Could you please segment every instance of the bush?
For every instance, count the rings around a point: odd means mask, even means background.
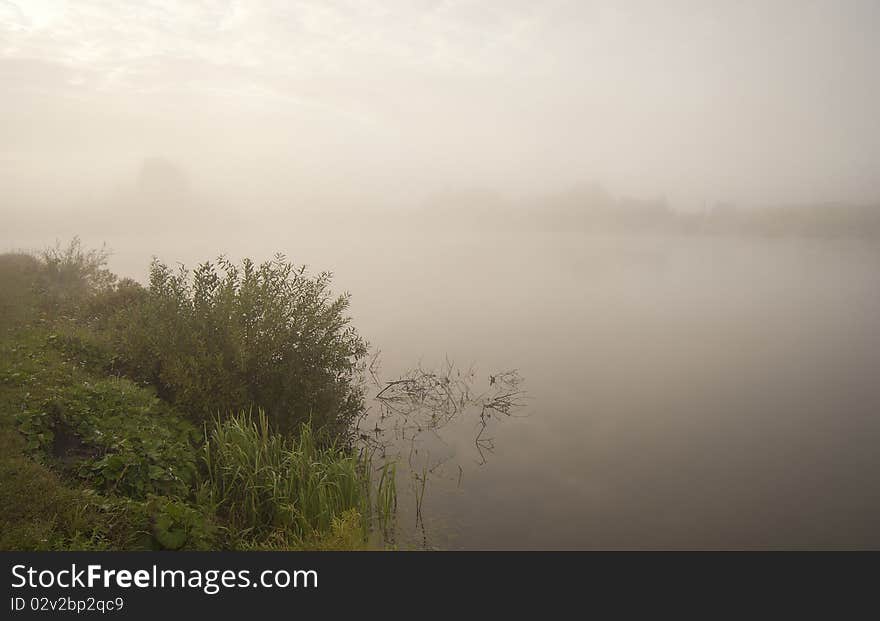
[[[106,272],[104,251],[83,251],[76,239],[64,250],[59,245],[38,256],[23,254],[0,255],[0,453],[0,504],[9,508],[0,515],[0,549],[288,549],[292,547],[356,549],[364,546],[371,519],[387,527],[395,502],[393,466],[384,467],[377,486],[371,484],[369,460],[355,453],[347,441],[351,418],[362,410],[358,368],[367,348],[344,317],[349,298],[329,296],[329,273],[313,278],[279,258],[258,267],[247,260],[237,267],[222,259],[190,273],[182,269],[174,273],[154,260],[149,289]],[[209,436],[190,421],[253,403],[272,408],[272,433],[265,413],[255,422],[244,414],[214,423]]]
[[[32,318],[32,310],[36,304],[35,285],[41,266],[40,262],[31,255],[23,253],[8,253],[0,255],[0,328],[10,328],[23,323]]]
[[[36,283],[36,288],[41,297],[44,308],[54,314],[71,315],[80,312],[93,296],[113,288],[116,278],[106,267],[108,252],[105,248],[100,249],[84,250],[78,237],[74,237],[65,249],[58,243],[54,246],[43,251],[39,256],[41,267]]]
[[[83,250],[79,238],[75,237],[65,248],[59,243],[37,254],[21,252],[0,254],[0,326],[9,328],[29,323],[37,316],[57,321],[64,319],[81,324],[104,323],[120,311],[141,302],[146,295],[145,289],[133,279],[125,278],[120,280],[106,268],[107,250]]]
[[[108,320],[114,317],[123,311],[137,306],[145,301],[147,297],[147,290],[137,282],[129,278],[123,278],[112,285],[94,293],[86,302],[80,317],[94,327],[101,328],[106,327]]]
[[[214,520],[214,516],[201,505],[191,505],[179,499],[152,496],[146,506],[151,514],[152,536],[159,549],[178,550],[183,549],[206,550],[215,549],[217,542],[215,538],[219,530]]]
[[[222,413],[255,407],[265,410],[275,429],[289,433],[306,420],[332,439],[348,434],[352,419],[361,411],[363,403],[358,370],[368,346],[348,323],[348,296],[331,297],[329,272],[311,278],[302,267],[296,269],[280,255],[258,266],[246,258],[239,267],[221,257],[216,263],[203,263],[192,274],[184,268],[174,271],[156,260],[151,263],[149,288],[142,301],[124,308],[117,316],[114,332],[120,372],[157,386],[160,396],[173,402],[202,422]]]

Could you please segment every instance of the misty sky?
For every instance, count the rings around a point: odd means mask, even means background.
[[[143,158],[164,157],[186,170],[196,191],[206,196],[279,199],[292,197],[369,204],[417,202],[433,193],[458,188],[488,187],[510,195],[561,190],[583,182],[599,182],[615,194],[669,198],[674,205],[693,206],[719,201],[753,204],[836,200],[873,201],[880,198],[880,1],[498,1],[180,1],[0,1],[0,189],[8,201],[89,201],[133,183]]]

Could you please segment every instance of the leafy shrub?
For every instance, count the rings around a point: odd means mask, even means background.
[[[123,278],[110,286],[102,288],[89,297],[82,310],[81,318],[86,320],[91,326],[105,328],[108,321],[123,311],[137,306],[145,301],[148,294],[146,289],[137,282],[129,278]]]
[[[147,504],[151,514],[152,534],[159,548],[171,550],[187,549],[202,550],[210,550],[215,548],[215,537],[218,531],[213,515],[202,506],[194,506],[178,499],[152,496]]]
[[[43,460],[50,456],[98,488],[136,498],[143,498],[150,493],[187,495],[194,479],[196,467],[196,454],[192,442],[198,437],[195,428],[172,411],[146,389],[124,379],[111,378],[90,382],[73,382],[52,388],[49,396],[26,407],[17,416],[19,431],[25,436],[27,452]]]
[[[78,237],[74,237],[65,248],[58,244],[43,251],[39,256],[41,266],[36,283],[36,290],[40,294],[44,308],[55,314],[74,314],[80,311],[94,295],[112,288],[116,279],[115,275],[106,268],[108,252],[105,248],[84,250]]]
[[[7,508],[0,517],[0,549],[286,549],[294,547],[355,549],[364,546],[371,519],[386,523],[396,498],[393,467],[384,467],[378,485],[371,484],[369,461],[349,451],[350,421],[362,408],[358,369],[367,347],[347,322],[347,296],[331,297],[328,273],[312,278],[279,257],[258,267],[247,260],[237,267],[222,259],[190,273],[153,262],[149,289],[129,280],[118,280],[105,269],[105,251],[83,251],[77,238],[67,248],[55,247],[36,257],[28,254],[0,255],[0,320],[10,333],[0,332],[0,503]],[[273,434],[263,412],[256,423],[241,415],[213,426],[211,435],[202,435],[171,401],[188,409],[196,420],[254,403],[271,408]],[[296,442],[274,431],[298,435]]]
[[[349,296],[332,297],[329,288],[331,275],[327,272],[311,278],[302,267],[296,269],[280,255],[258,266],[246,258],[239,267],[221,257],[216,263],[203,263],[192,274],[184,268],[174,271],[156,260],[151,264],[149,290],[143,301],[120,312],[115,325],[116,348],[120,355],[120,370],[128,375],[154,384],[162,397],[172,401],[198,420],[208,420],[217,414],[255,406],[265,410],[276,429],[289,433],[305,420],[334,439],[348,432],[352,419],[363,408],[358,369],[368,347],[345,317]]]
[[[17,331],[13,341],[0,340],[0,508],[0,550],[125,549],[150,548],[149,517],[140,502],[104,494],[80,485],[89,482],[61,475],[49,468],[57,463],[52,456],[56,430],[51,412],[39,406],[62,386],[77,385],[84,376],[79,370],[63,362],[55,349],[47,345],[45,332],[27,329]],[[45,458],[39,464],[30,455]]]
[[[64,361],[81,368],[99,372],[112,373],[115,369],[115,362],[117,357],[112,348],[112,343],[105,333],[72,322],[57,322],[54,331],[47,337],[47,345],[60,353]]]

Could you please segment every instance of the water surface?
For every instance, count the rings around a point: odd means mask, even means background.
[[[526,380],[529,399],[516,418],[491,425],[496,448],[483,466],[474,445],[475,418],[466,417],[419,445],[418,464],[447,461],[432,474],[423,507],[425,523],[417,529],[410,480],[402,474],[398,542],[403,547],[478,548],[751,548],[880,547],[880,247],[857,241],[704,237],[607,237],[580,234],[474,233],[329,228],[292,231],[244,230],[234,237],[206,234],[203,238],[118,234],[103,237],[115,251],[111,268],[143,280],[150,255],[191,264],[222,252],[265,258],[278,249],[294,260],[334,271],[336,288],[352,292],[354,324],[381,352],[383,378],[390,379],[419,363],[428,368],[450,358],[463,368],[475,365],[480,383],[491,371],[516,368]],[[6,245],[39,246],[51,239],[16,240]]]

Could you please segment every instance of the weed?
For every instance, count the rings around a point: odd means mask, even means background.
[[[232,528],[259,536],[278,529],[300,544],[319,534],[332,532],[334,522],[348,511],[357,511],[361,517],[362,538],[367,536],[369,517],[375,514],[381,523],[387,523],[397,499],[392,466],[383,468],[377,492],[378,502],[372,503],[370,461],[334,445],[324,446],[317,443],[310,424],[302,424],[295,439],[291,440],[270,431],[268,416],[260,410],[255,418],[246,411],[214,422],[205,442],[204,459],[211,498]]]

